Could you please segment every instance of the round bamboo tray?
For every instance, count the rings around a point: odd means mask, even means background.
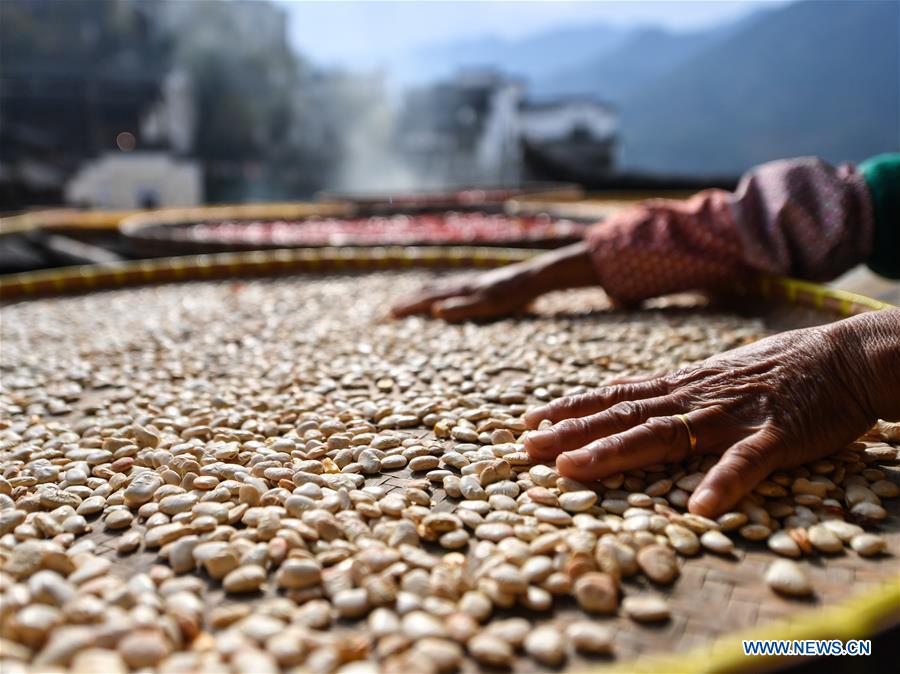
[[[773,557],[762,544],[739,542],[736,561],[708,555],[684,563],[680,580],[666,593],[672,610],[672,620],[659,627],[639,627],[624,618],[607,619],[616,629],[617,660],[569,660],[568,671],[596,670],[661,672],[762,670],[785,662],[744,657],[740,640],[750,638],[801,639],[835,639],[868,638],[881,629],[900,623],[900,582],[897,557],[900,552],[900,500],[886,501],[889,515],[881,527],[891,554],[867,561],[852,554],[818,559],[819,566],[814,571],[817,596],[807,601],[788,601],[769,592],[760,578]],[[476,248],[408,248],[330,249],[326,248],[196,256],[19,274],[0,278],[0,300],[11,301],[154,284],[302,274],[353,273],[411,269],[484,269],[526,259],[540,251],[516,249]],[[888,303],[791,279],[761,278],[738,290],[742,298],[758,297],[764,308],[761,315],[773,315],[784,326],[785,311],[795,317],[787,323],[812,324],[859,313],[890,308]],[[111,572],[124,577],[150,567],[156,555],[142,552],[128,557],[116,556],[114,534],[99,529],[92,534],[100,552],[114,563]],[[408,475],[406,471],[372,477],[373,483],[400,489]],[[565,619],[581,613],[572,603],[557,608],[552,619]],[[435,510],[447,510],[452,506],[440,490],[435,490]],[[220,587],[211,585],[204,601],[217,602],[224,598]],[[894,481],[900,480],[896,465],[887,469]],[[524,661],[520,671],[534,671],[535,665]],[[626,581],[640,587],[644,581]]]
[[[121,224],[121,232],[141,256],[178,255],[312,247],[342,246],[365,247],[375,245],[419,246],[472,245],[499,247],[511,246],[541,248],[557,247],[581,240],[590,224],[585,220],[552,218],[543,214],[520,216],[501,213],[498,206],[475,209],[451,210],[430,208],[421,212],[399,211],[377,214],[367,207],[351,213],[356,206],[338,207],[338,212],[318,211],[312,204],[308,213],[299,212],[292,215],[252,211],[223,213],[209,210],[173,213],[153,212],[130,218]]]
[[[354,207],[348,204],[334,203],[287,202],[283,203],[249,204],[163,209],[143,212],[124,219],[118,226],[120,232],[139,256],[165,256],[192,253],[209,252],[187,242],[173,241],[170,235],[171,229],[200,222],[223,221],[240,221],[302,219],[316,216],[329,217],[348,217],[355,213]]]

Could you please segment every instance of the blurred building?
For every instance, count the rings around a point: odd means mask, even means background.
[[[122,132],[137,134],[143,112],[157,96],[166,67],[160,39],[147,12],[152,6],[141,3],[61,3],[44,0],[3,2],[0,47],[2,66],[0,145],[0,207],[16,207],[24,204],[59,203],[65,181],[85,159],[116,147],[116,137]]]
[[[202,171],[196,161],[173,157],[169,153],[136,151],[122,154],[108,154],[85,163],[67,183],[65,191],[65,201],[74,205],[113,210],[126,210],[146,208],[195,206],[203,203],[203,188]]]
[[[191,75],[182,69],[175,69],[167,74],[162,82],[160,98],[141,119],[141,134],[143,139],[152,145],[159,146],[169,146],[177,153],[183,155],[190,153],[193,149],[197,119],[194,88]]]
[[[538,102],[523,101],[520,105],[518,119],[523,158],[523,168],[526,178],[561,180],[592,184],[599,178],[609,175],[615,167],[615,150],[618,128],[618,116],[616,110],[608,104],[585,98]]]
[[[304,64],[288,45],[286,11],[274,3],[237,0],[226,2],[169,2],[150,0],[3,0],[0,4],[0,210],[16,210],[27,206],[62,203],[66,195],[80,194],[79,202],[110,203],[114,201],[84,187],[85,176],[108,170],[110,153],[133,153],[115,166],[118,171],[136,171],[135,184],[163,163],[159,153],[168,153],[171,166],[184,166],[180,158],[191,158],[192,171],[202,170],[203,193],[217,201],[303,197],[323,187],[320,176],[322,163],[290,144],[287,138],[302,135],[297,127],[307,122],[294,116],[290,101],[305,75]],[[171,189],[147,189],[158,196],[139,200],[167,204]],[[79,185],[67,190],[67,182],[78,174]],[[130,191],[120,199],[131,204],[136,198]]]
[[[405,97],[397,126],[397,146],[416,170],[426,177],[436,177],[448,183],[509,182],[519,179],[520,153],[517,140],[517,112],[523,89],[522,83],[492,71],[467,71],[449,81],[410,90]]]
[[[287,13],[283,6],[270,2],[260,2],[256,0],[230,0],[212,8],[204,7],[198,2],[174,2],[157,0],[152,10],[156,22],[166,33],[176,34],[185,26],[191,26],[191,41],[201,46],[219,43],[226,36],[239,41],[241,49],[263,53],[271,49],[288,50],[287,23]]]
[[[405,98],[397,127],[397,147],[423,176],[439,178],[446,183],[506,183],[529,179],[570,179],[580,174],[606,175],[614,168],[618,115],[611,106],[590,99],[552,100],[537,103],[527,100],[525,86],[520,80],[489,70],[462,72],[451,80],[409,91]]]

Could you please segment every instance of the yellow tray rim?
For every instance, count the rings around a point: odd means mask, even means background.
[[[162,282],[200,280],[212,277],[334,271],[453,267],[491,268],[526,260],[545,251],[539,249],[465,246],[439,246],[397,247],[352,247],[298,248],[182,256],[94,265],[75,266],[4,275],[0,275],[0,299],[20,299],[105,288],[118,288]],[[867,311],[894,308],[892,304],[859,294],[827,287],[814,283],[782,277],[760,276],[742,285],[739,291],[768,298],[779,298],[791,303],[847,316]]]
[[[237,204],[218,204],[203,206],[173,207],[145,210],[81,210],[74,208],[53,208],[22,212],[18,214],[0,217],[0,235],[24,233],[39,229],[62,230],[120,230],[124,227],[129,230],[152,225],[160,225],[191,221],[198,222],[214,219],[246,219],[295,218],[315,216],[346,216],[354,214],[353,204],[329,201],[298,201]]]

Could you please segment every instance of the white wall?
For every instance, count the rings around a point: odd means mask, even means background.
[[[595,139],[605,139],[615,134],[617,127],[617,116],[613,111],[598,105],[587,102],[573,101],[547,107],[535,108],[526,108],[520,111],[519,122],[522,135],[528,140],[537,141],[557,140],[565,137],[575,128],[580,126],[588,130]]]
[[[163,152],[133,152],[118,154],[110,154],[84,164],[66,185],[65,194],[67,203],[109,209],[133,209],[143,207],[147,198],[151,197],[157,207],[193,206],[203,204],[203,190],[202,171],[195,162],[174,158]]]

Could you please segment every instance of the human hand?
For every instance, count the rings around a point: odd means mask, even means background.
[[[474,275],[466,279],[442,285],[426,286],[416,295],[392,307],[391,314],[395,318],[424,313],[452,322],[458,322],[466,320],[491,318],[515,313],[526,306],[539,294],[534,284],[535,268],[532,261],[525,261]]]
[[[396,318],[417,314],[427,314],[452,322],[489,319],[516,313],[524,308],[539,295],[552,290],[596,284],[596,277],[585,244],[580,243],[540,255],[532,259],[485,272],[454,283],[424,288],[420,293],[392,307],[391,314]]]
[[[839,450],[865,432],[877,418],[897,418],[900,409],[900,310],[877,312],[827,326],[779,334],[711,358],[673,374],[603,388],[584,394],[560,399],[530,411],[525,420],[533,429],[545,418],[554,424],[547,429],[529,432],[524,441],[529,455],[537,461],[555,460],[561,475],[587,482],[652,464],[682,461],[692,454],[722,454],[722,458],[708,472],[689,500],[690,511],[713,518],[734,506],[773,470],[796,466]],[[674,415],[685,414],[698,442],[692,453],[688,426]]]

